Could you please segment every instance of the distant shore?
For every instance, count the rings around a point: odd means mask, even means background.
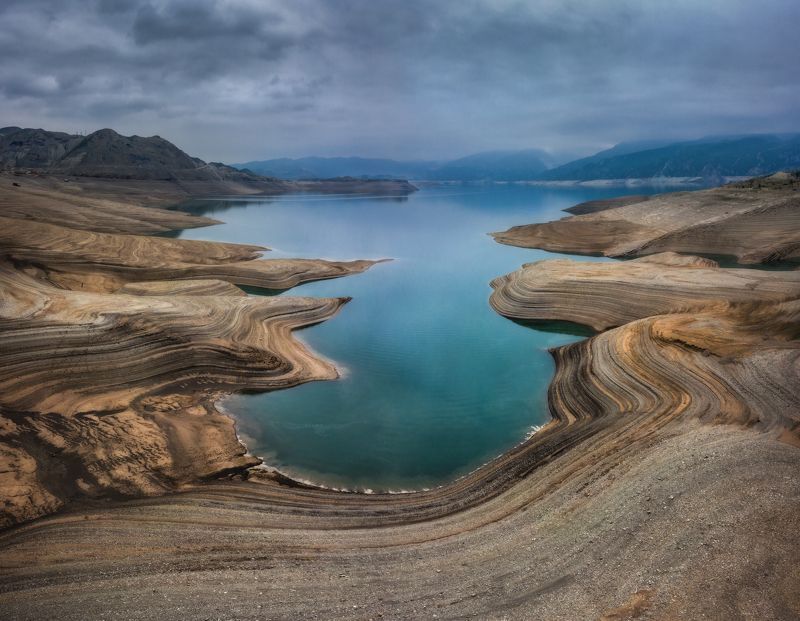
[[[624,187],[662,187],[666,189],[686,186],[711,187],[734,182],[744,181],[751,178],[747,176],[711,178],[697,177],[662,177],[582,180],[560,180],[556,181],[542,180],[530,180],[500,181],[494,180],[456,181],[438,180],[434,181],[420,180],[412,180],[412,183],[421,187],[451,186],[456,185],[470,186],[491,185],[524,185],[548,187],[607,187],[611,188]]]

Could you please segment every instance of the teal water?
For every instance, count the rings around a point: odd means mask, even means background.
[[[303,285],[281,295],[350,296],[354,299],[335,318],[295,334],[318,353],[334,361],[344,376],[336,381],[311,383],[283,391],[231,397],[224,405],[237,419],[240,434],[251,452],[290,476],[336,488],[398,491],[433,487],[463,475],[525,439],[534,427],[549,421],[546,392],[554,367],[547,349],[582,338],[586,331],[551,326],[546,330],[517,324],[494,313],[488,304],[491,280],[528,262],[557,256],[546,252],[499,245],[486,234],[516,225],[565,217],[561,210],[576,203],[626,193],[620,189],[496,186],[426,188],[405,199],[338,195],[308,195],[196,201],[180,207],[225,221],[223,225],[181,232],[180,237],[261,244],[274,249],[266,257],[394,258],[359,275]]]

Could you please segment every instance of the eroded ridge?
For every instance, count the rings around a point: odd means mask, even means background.
[[[747,269],[722,269],[708,259],[666,253],[622,263],[588,263],[566,260],[544,261],[525,265],[518,271],[495,280],[491,303],[497,311],[511,318],[529,320],[569,320],[605,332],[579,343],[554,350],[558,372],[551,388],[551,409],[577,421],[599,416],[645,415],[659,421],[690,415],[705,420],[779,429],[780,433],[796,434],[800,415],[800,401],[792,387],[800,384],[798,361],[800,355],[797,328],[800,323],[800,271],[770,272]]]
[[[262,259],[258,257],[267,249],[259,246],[131,235],[121,235],[79,230],[62,226],[0,217],[0,250],[7,259],[58,286],[85,291],[115,292],[127,284],[146,281],[203,280],[223,280],[234,284],[255,286],[270,289],[288,289],[308,281],[333,278],[364,271],[376,261],[326,261],[314,259]]]
[[[559,320],[582,324],[600,331],[653,315],[683,312],[718,304],[722,305],[749,302],[778,302],[800,295],[800,271],[766,271],[752,269],[722,268],[713,260],[667,252],[621,263],[597,262],[578,262],[570,260],[548,260],[527,264],[515,272],[495,279],[491,284],[494,290],[489,302],[497,312],[512,319],[538,321]]]
[[[373,261],[338,262],[309,259],[261,259],[261,247],[82,230],[34,220],[0,217],[0,333],[3,345],[0,351],[0,525],[6,526],[51,512],[76,496],[155,494],[222,473],[238,471],[258,463],[238,441],[232,421],[218,412],[212,403],[224,393],[240,390],[271,390],[338,376],[332,364],[313,355],[290,334],[292,330],[331,318],[348,299],[342,298],[250,297],[235,285],[251,285],[266,289],[288,289],[300,283],[358,273],[373,265]],[[123,229],[135,229],[139,211],[133,209]],[[183,213],[174,220],[194,222]],[[90,203],[86,210],[100,209],[98,204]]]
[[[796,559],[797,500],[800,496],[796,473],[800,357],[795,340],[800,311],[796,295],[783,300],[759,299],[732,304],[717,300],[691,312],[661,313],[661,304],[639,310],[643,316],[587,340],[554,350],[557,371],[548,394],[553,421],[526,442],[465,477],[439,489],[400,495],[339,493],[253,475],[248,481],[214,482],[179,494],[75,511],[37,521],[0,538],[5,563],[0,570],[7,584],[0,600],[20,616],[57,608],[70,619],[90,611],[117,612],[132,601],[144,612],[204,614],[223,608],[241,618],[259,618],[261,604],[277,616],[351,618],[355,609],[362,616],[412,618],[429,609],[440,617],[517,618],[631,618],[632,611],[658,618],[746,618],[756,608],[771,618],[794,618],[796,585],[790,575]],[[683,263],[686,269],[715,269],[703,261],[662,257],[662,270]],[[97,605],[90,593],[101,586],[116,597]],[[729,585],[755,585],[752,597]],[[625,264],[615,264],[616,278],[623,280]],[[763,573],[789,577],[765,582]],[[30,556],[38,558],[35,567],[23,567]]]
[[[701,191],[663,194],[643,201],[545,223],[516,226],[504,232],[492,233],[497,241],[511,245],[582,254],[599,254],[616,257],[633,257],[668,251],[733,256],[741,263],[765,263],[800,259],[800,173],[778,173],[773,176]]]
[[[796,340],[796,328],[800,319],[800,299],[785,302],[769,302],[662,315],[636,320],[581,342],[554,350],[558,370],[549,393],[551,407],[577,421],[606,417],[628,422],[650,432],[673,421],[694,419],[711,423],[727,423],[772,432],[774,437],[797,444],[800,433],[800,400],[795,387],[800,384],[800,345]]]

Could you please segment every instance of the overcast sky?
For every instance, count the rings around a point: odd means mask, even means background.
[[[532,0],[521,2],[506,0],[173,0],[142,2],[115,0],[1,0],[0,13],[0,123],[76,132],[111,127],[124,134],[161,135],[202,159],[232,162],[281,156],[356,155],[432,159],[454,157],[481,150],[535,147],[580,155],[624,140],[770,131],[800,131],[800,0]]]

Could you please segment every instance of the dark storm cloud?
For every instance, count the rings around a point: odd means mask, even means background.
[[[623,1],[408,0],[389,3],[370,0],[284,0],[154,0],[150,2],[45,0],[5,1],[0,9],[0,115],[6,124],[33,125],[75,131],[110,126],[127,133],[162,134],[201,158],[237,160],[268,156],[335,153],[413,157],[446,157],[488,148],[540,147],[581,152],[622,140],[652,137],[689,137],[715,133],[797,130],[800,91],[795,66],[800,48],[795,30],[800,18],[800,4],[792,0]]]

